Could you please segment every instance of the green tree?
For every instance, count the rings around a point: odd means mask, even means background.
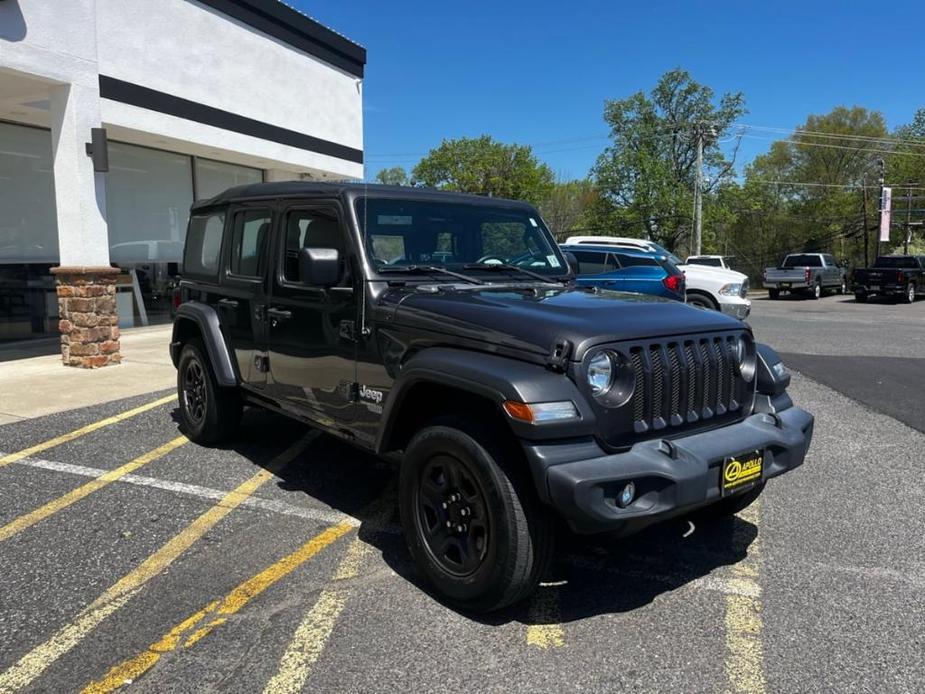
[[[589,179],[579,180],[560,181],[555,183],[547,198],[540,203],[540,210],[546,223],[559,241],[563,241],[574,228],[585,225],[589,213],[597,198],[593,183]]]
[[[693,203],[697,135],[698,129],[711,128],[720,137],[727,132],[738,117],[745,113],[744,98],[740,93],[724,94],[716,104],[713,90],[693,80],[687,71],[676,69],[664,74],[649,94],[639,92],[625,99],[606,101],[604,118],[610,128],[611,143],[599,157],[591,173],[602,199],[597,206],[596,225],[616,224],[619,229],[634,228],[672,250],[690,232]],[[705,194],[709,195],[731,177],[734,158],[727,160],[715,138],[706,143],[703,154],[705,177]]]
[[[869,190],[877,181],[877,165],[885,147],[889,147],[885,122],[881,114],[864,108],[839,106],[826,114],[808,116],[790,138],[773,143],[768,153],[757,157],[746,170],[745,206],[753,210],[757,202],[765,216],[759,221],[754,211],[739,220],[735,234],[741,245],[751,245],[745,238],[758,224],[763,230],[760,259],[769,264],[776,262],[779,256],[792,251],[827,251],[863,264],[865,239],[868,245],[868,256],[872,253],[871,227],[876,224],[877,192]]]
[[[389,168],[383,169],[378,172],[376,176],[376,181],[381,184],[402,186],[409,185],[409,179],[406,171],[401,165]]]
[[[440,146],[430,151],[412,170],[412,184],[456,191],[523,200],[538,204],[550,197],[554,184],[554,177],[550,168],[538,160],[529,146],[497,142],[487,135],[476,138],[463,138],[443,141]]]

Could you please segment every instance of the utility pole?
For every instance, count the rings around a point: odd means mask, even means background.
[[[867,208],[868,204],[867,177],[865,173],[865,177],[862,181],[862,196],[863,201],[862,206],[862,224],[863,232],[864,254],[864,268],[870,268],[869,253],[869,229]]]
[[[903,254],[908,256],[908,248],[912,233],[911,213],[912,195],[911,181],[909,188],[908,186],[906,195],[907,201],[907,213],[904,240],[904,249]]]
[[[883,159],[878,159],[879,177],[880,196],[879,213],[879,218],[877,242],[877,255],[878,257],[882,255],[882,241],[880,241],[879,230],[882,227],[885,202],[884,197],[885,169],[885,163]]]
[[[693,255],[700,255],[702,251],[702,199],[703,177],[703,146],[714,140],[717,134],[715,129],[711,124],[702,121],[696,124],[696,151],[694,205],[694,242]]]

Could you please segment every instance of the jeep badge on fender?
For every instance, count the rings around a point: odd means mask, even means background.
[[[399,505],[407,543],[419,569],[445,600],[466,609],[493,611],[531,594],[552,559],[556,523],[564,520],[574,532],[631,534],[650,524],[694,512],[716,516],[732,515],[756,500],[769,480],[802,465],[813,434],[813,416],[794,406],[786,391],[790,376],[774,350],[756,343],[749,327],[733,317],[660,298],[576,286],[574,273],[535,208],[525,203],[406,187],[290,182],[239,186],[192,206],[171,350],[177,368],[182,427],[191,439],[205,445],[233,436],[244,405],[272,408],[399,464]]]

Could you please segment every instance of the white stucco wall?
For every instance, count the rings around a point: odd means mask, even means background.
[[[99,73],[294,131],[362,150],[362,80],[192,0],[98,0]],[[294,166],[327,170],[346,177],[363,177],[362,165],[159,114],[104,100],[103,121],[250,154]]]

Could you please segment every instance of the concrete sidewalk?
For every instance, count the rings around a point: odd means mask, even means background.
[[[59,353],[43,356],[0,362],[0,424],[23,420],[66,410],[83,407],[173,387],[176,383],[176,372],[169,356],[168,349],[172,326],[168,325],[122,330],[121,345],[123,359],[122,364],[91,370],[63,366]]]

